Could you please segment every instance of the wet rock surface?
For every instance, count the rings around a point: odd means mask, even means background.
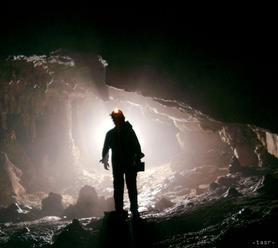
[[[223,185],[195,196],[188,194],[184,200],[165,208],[167,204],[163,204],[164,209],[141,211],[141,219],[133,220],[126,212],[120,216],[117,212],[106,212],[103,217],[76,219],[72,221],[55,217],[46,217],[42,219],[17,223],[4,223],[0,225],[0,247],[58,247],[139,247],[234,247],[238,245],[246,247],[251,247],[262,241],[269,242],[269,247],[277,247],[278,242],[276,229],[271,228],[278,220],[278,204],[277,195],[272,193],[269,189],[277,184],[277,180],[274,176],[235,177],[234,186],[230,187]],[[218,189],[222,189],[221,193]]]

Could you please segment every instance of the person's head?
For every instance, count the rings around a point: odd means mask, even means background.
[[[117,108],[115,108],[110,115],[116,127],[117,126],[121,126],[125,121],[125,117],[122,111]]]

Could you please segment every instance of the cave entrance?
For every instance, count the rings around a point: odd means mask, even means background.
[[[80,152],[80,160],[83,168],[82,180],[91,181],[91,185],[94,185],[99,193],[105,197],[112,196],[112,180],[111,171],[106,171],[99,162],[106,132],[113,127],[113,123],[109,115],[116,106],[123,111],[127,120],[131,123],[136,133],[141,144],[142,150],[145,154],[146,171],[143,173],[139,173],[138,184],[141,200],[145,207],[150,199],[154,199],[156,195],[164,191],[165,186],[171,177],[174,181],[176,176],[196,167],[209,166],[226,166],[231,155],[229,147],[223,143],[218,133],[210,130],[204,130],[201,126],[201,122],[206,119],[201,114],[174,101],[166,101],[143,96],[133,92],[129,92],[111,87],[108,87],[109,96],[107,100],[102,100],[100,97],[93,93],[86,98],[80,99],[73,104],[72,132],[74,141]]]

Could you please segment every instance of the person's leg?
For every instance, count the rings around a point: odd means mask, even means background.
[[[137,188],[136,178],[137,176],[137,172],[131,171],[125,173],[126,177],[126,181],[128,192],[129,197],[130,201],[130,209],[132,213],[138,213],[138,209]]]
[[[113,171],[113,178],[114,178],[113,182],[114,190],[114,194],[115,210],[118,211],[122,211],[123,209],[123,203],[124,185],[124,176],[123,172],[119,171]]]

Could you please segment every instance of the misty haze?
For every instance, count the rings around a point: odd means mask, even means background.
[[[260,55],[249,54],[253,47],[248,41],[229,38],[209,39],[207,34],[189,29],[185,33],[183,24],[173,17],[157,23],[154,13],[137,21],[134,30],[128,35],[128,21],[112,12],[107,10],[106,19],[96,12],[96,23],[88,17],[72,22],[71,18],[51,19],[51,26],[46,26],[42,18],[35,21],[28,16],[22,23],[31,29],[20,32],[20,26],[11,24],[1,48],[0,71],[0,246],[5,248],[18,247],[199,247],[276,247],[278,243],[276,229],[271,227],[277,223],[278,151],[276,91],[272,90],[271,84],[275,81],[275,63],[269,60],[267,65],[263,52],[272,50],[264,43]],[[138,205],[134,211],[129,206],[131,197],[126,186],[124,192],[124,206],[122,212],[116,209],[115,188],[115,176],[112,169],[111,149],[109,153],[110,170],[105,170],[107,164],[102,153],[107,132],[117,126],[112,114],[120,110],[136,134],[141,146],[142,156],[138,161],[145,164],[145,170],[136,172],[138,195]],[[21,46],[18,37],[26,41]],[[41,39],[43,44],[35,43]],[[125,170],[125,180],[128,174]]]

